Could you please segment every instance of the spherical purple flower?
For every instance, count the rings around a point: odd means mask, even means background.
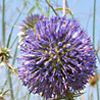
[[[50,98],[55,98],[63,96],[67,97],[67,91],[75,91],[80,90],[84,88],[86,83],[88,83],[88,80],[91,75],[93,75],[96,61],[95,54],[93,47],[91,44],[90,38],[88,37],[86,33],[80,26],[76,20],[72,19],[67,19],[64,17],[60,18],[56,17],[53,17],[49,19],[44,19],[40,20],[35,23],[35,33],[31,28],[27,29],[27,37],[24,37],[23,40],[24,44],[20,45],[21,50],[24,54],[23,58],[22,56],[21,58],[23,62],[18,68],[19,75],[21,80],[22,80],[24,85],[25,85],[29,88],[30,92],[41,94],[43,96],[47,99]]]

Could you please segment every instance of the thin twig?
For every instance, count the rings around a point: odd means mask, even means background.
[[[49,0],[45,0],[49,7],[51,7],[51,8],[56,15],[58,16],[57,12],[55,10],[52,5],[47,1]]]
[[[65,9],[68,14],[69,12],[71,16],[73,16],[73,12],[68,8]],[[56,12],[58,10],[63,10],[63,7],[59,7],[55,8]]]
[[[68,1],[66,0],[66,5],[67,9],[69,6],[68,5]]]
[[[5,62],[9,69],[17,75],[19,74],[16,72],[16,68],[15,70],[11,64],[10,64],[8,60],[5,60]]]
[[[7,65],[9,68],[9,69],[14,70],[14,69],[10,64],[8,61],[5,61]]]

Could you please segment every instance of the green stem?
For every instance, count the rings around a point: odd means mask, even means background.
[[[12,62],[12,66],[14,66],[16,59],[18,48],[18,44],[15,49],[14,56],[12,57],[14,57]]]
[[[9,48],[11,49],[14,45],[18,38],[19,37],[16,37]]]
[[[10,89],[11,100],[14,100],[13,89],[12,84],[11,73],[9,67],[8,70],[8,78]]]
[[[53,7],[48,1],[49,0],[45,0],[49,7],[52,9],[56,16],[59,16]]]
[[[1,91],[4,91],[5,86],[7,85],[8,79],[6,79],[4,83],[3,87],[1,87]]]
[[[100,64],[100,59],[98,53],[97,56],[97,57]]]
[[[45,100],[45,98],[42,99]]]
[[[94,0],[94,4],[93,11],[93,43],[95,43],[95,37],[94,39],[95,35],[95,20],[96,8],[96,0]]]
[[[93,13],[93,44],[95,47],[95,21],[96,17],[95,19],[96,13],[96,0],[94,0],[94,4]],[[96,70],[96,82],[97,94],[97,100],[99,100],[99,88],[97,80],[97,68]]]
[[[14,27],[19,19],[21,15],[23,10],[24,10],[24,6],[21,12],[20,12],[18,16],[13,25],[9,34],[8,40],[7,42],[7,46],[8,48],[11,40],[11,39],[14,28]]]
[[[66,7],[69,8],[68,3],[68,1],[66,0]]]
[[[2,42],[4,46],[5,44],[5,0],[2,0]]]
[[[28,99],[26,100],[30,100],[30,94],[31,96],[30,92],[28,95]]]
[[[49,17],[50,10],[50,6],[48,6],[47,10],[47,14]],[[50,3],[50,0],[47,1]]]

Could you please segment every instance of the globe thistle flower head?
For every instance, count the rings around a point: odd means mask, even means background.
[[[9,49],[3,46],[1,47],[0,48],[0,63],[4,62],[4,61],[9,59],[10,57],[11,59],[10,50]]]
[[[96,61],[93,45],[92,47],[90,39],[87,35],[86,32],[82,29],[77,21],[72,19],[67,19],[64,17],[61,18],[57,17],[53,17],[49,19],[43,19],[36,22],[34,26],[35,26],[35,30],[34,32],[31,28],[27,29],[27,37],[23,37],[23,43],[25,44],[20,45],[20,49],[24,54],[25,55],[20,58],[23,62],[18,68],[18,70],[20,78],[23,82],[23,84],[29,88],[30,92],[40,94],[47,99],[49,98],[53,98],[53,99],[61,97],[67,97],[66,91],[74,92],[80,90],[84,89],[86,83],[88,83],[88,80],[91,75],[93,75]]]

